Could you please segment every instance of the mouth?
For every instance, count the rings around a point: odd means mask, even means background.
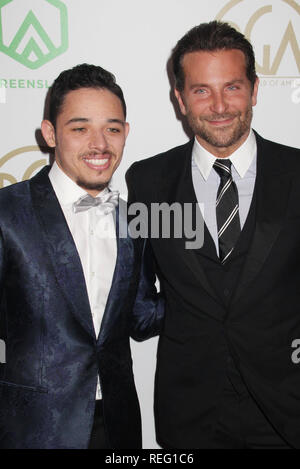
[[[217,127],[221,127],[228,126],[233,122],[236,116],[226,116],[224,119],[224,117],[212,119],[206,119],[206,120],[209,124],[210,125]]]
[[[103,157],[99,158],[99,155],[91,156],[92,155],[85,156],[84,155],[83,160],[86,166],[87,166],[91,169],[97,170],[101,169],[102,170],[106,169],[110,166],[111,156],[106,154],[107,155],[103,155]]]

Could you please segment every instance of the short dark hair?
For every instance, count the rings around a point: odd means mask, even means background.
[[[70,91],[82,88],[95,88],[106,89],[110,91],[120,99],[124,114],[125,119],[126,117],[126,104],[122,90],[117,83],[114,75],[101,67],[84,63],[76,66],[68,70],[63,71],[55,80],[50,90],[49,113],[49,119],[54,127],[56,127],[56,120],[64,101],[66,94]]]
[[[246,74],[253,88],[255,81],[257,77],[255,67],[255,59],[253,49],[251,44],[244,35],[232,27],[227,23],[217,21],[213,21],[208,23],[203,23],[189,30],[178,42],[172,52],[171,59],[176,88],[180,91],[184,90],[184,71],[182,65],[182,60],[185,54],[198,51],[207,51],[226,50],[239,49],[244,53],[246,64]]]

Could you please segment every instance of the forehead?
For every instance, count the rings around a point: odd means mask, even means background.
[[[203,51],[198,51],[185,54],[182,60],[182,64],[185,75],[185,79],[190,80],[198,79],[200,78],[212,80],[215,78],[223,78],[225,82],[232,77],[238,78],[242,78],[246,77],[246,61],[244,53],[240,50],[236,49],[231,49],[229,50]]]
[[[82,88],[69,91],[65,96],[57,119],[68,118],[75,116],[89,119],[98,118],[113,118],[124,119],[124,115],[122,105],[120,99],[113,93],[107,89],[103,88]]]

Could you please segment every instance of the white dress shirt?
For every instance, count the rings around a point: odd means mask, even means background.
[[[192,176],[194,188],[199,205],[207,227],[214,241],[218,255],[219,254],[218,233],[215,207],[218,188],[220,183],[220,177],[212,167],[217,158],[200,145],[197,139],[195,138],[192,154]],[[230,159],[232,163],[232,176],[237,186],[239,201],[239,213],[241,228],[242,229],[248,214],[253,194],[256,176],[257,147],[254,133],[251,129],[246,141],[233,153],[229,157],[223,159]]]
[[[74,240],[79,255],[83,270],[92,316],[96,338],[98,336],[107,300],[110,290],[117,257],[117,249],[115,225],[112,211],[107,215],[102,215],[97,207],[92,207],[85,211],[74,213],[72,207],[74,202],[88,193],[65,174],[55,162],[52,167],[49,173],[49,178],[59,202]],[[102,398],[99,380],[98,376],[96,399]],[[102,194],[109,189],[105,189],[100,193]]]

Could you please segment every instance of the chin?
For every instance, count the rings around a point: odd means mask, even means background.
[[[97,181],[91,182],[93,181],[84,181],[80,179],[77,179],[76,184],[85,190],[91,190],[100,191],[107,187],[109,185],[110,181],[110,179]]]

